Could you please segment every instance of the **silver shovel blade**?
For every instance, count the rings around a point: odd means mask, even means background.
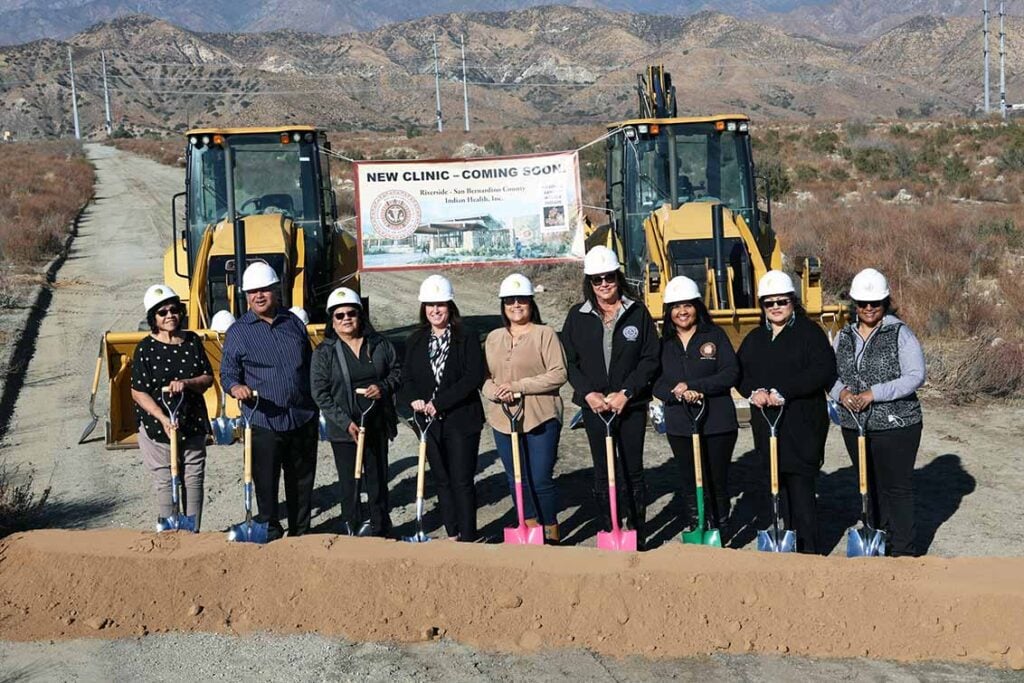
[[[183,516],[174,515],[167,517],[159,517],[156,526],[156,532],[180,531],[196,532],[196,524],[194,516]]]
[[[326,419],[322,413],[319,416],[318,425],[319,440],[323,441],[329,441],[328,428]]]
[[[268,523],[254,522],[242,522],[231,527],[227,536],[227,540],[233,542],[246,542],[260,544],[264,544],[268,542]]]
[[[417,543],[429,542],[432,539],[421,530],[418,530],[415,534],[411,536],[403,537],[402,540],[406,542]]]
[[[211,424],[215,443],[218,445],[230,445],[234,440],[234,426],[229,418],[225,417],[219,417],[211,420]]]
[[[781,531],[778,537],[772,529],[758,531],[757,546],[757,550],[764,552],[794,552],[796,548],[796,535],[794,531],[790,530]]]
[[[847,530],[847,557],[872,557],[885,555],[886,535],[884,531],[878,530],[860,524]]]

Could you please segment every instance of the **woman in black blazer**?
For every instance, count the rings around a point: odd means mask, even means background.
[[[441,275],[432,275],[422,283],[419,294],[420,308],[420,327],[407,338],[401,396],[415,412],[434,417],[435,421],[427,433],[427,457],[438,495],[439,504],[448,538],[466,542],[477,540],[475,478],[480,438],[484,417],[479,391],[485,377],[485,365],[477,333],[464,326],[453,298],[451,283]]]

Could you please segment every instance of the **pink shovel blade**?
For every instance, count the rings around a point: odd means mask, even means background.
[[[539,526],[528,526],[524,524],[520,526],[507,528],[504,529],[504,543],[509,544],[532,545],[544,545],[543,527]]]
[[[637,551],[637,535],[635,530],[624,530],[620,529],[609,532],[598,532],[597,537],[597,544],[598,548],[603,549],[629,552],[633,552]]]

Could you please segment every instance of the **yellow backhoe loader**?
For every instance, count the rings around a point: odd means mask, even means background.
[[[312,345],[322,340],[326,298],[334,287],[344,285],[359,291],[355,239],[336,226],[337,206],[330,179],[329,144],[323,131],[307,126],[259,128],[198,129],[187,132],[185,191],[172,197],[173,242],[165,254],[163,280],[177,292],[186,308],[185,327],[201,336],[215,372],[215,382],[205,397],[211,419],[222,411],[219,371],[223,335],[208,329],[215,312],[227,309],[237,317],[245,311],[245,299],[240,290],[240,275],[249,262],[263,259],[281,275],[281,301],[285,307],[302,306],[310,317],[309,333]],[[106,332],[100,356],[106,361],[110,402],[105,441],[108,448],[131,448],[137,445],[137,430],[130,390],[131,358],[136,346],[149,331]],[[184,197],[184,226],[178,224],[178,203]],[[237,416],[235,401],[227,401],[227,416]]]
[[[611,222],[588,232],[587,249],[599,243],[617,250],[627,279],[641,294],[653,317],[661,321],[663,288],[673,276],[685,275],[696,281],[713,318],[737,345],[746,333],[760,322],[755,289],[758,279],[770,269],[782,269],[782,251],[771,224],[771,196],[766,192],[759,194],[749,135],[750,118],[739,113],[697,117],[678,117],[675,96],[670,75],[657,65],[638,76],[640,117],[608,125],[606,206]],[[808,314],[825,326],[838,329],[843,316],[840,306],[823,304],[820,262],[814,257],[793,265],[800,281],[800,298]]]

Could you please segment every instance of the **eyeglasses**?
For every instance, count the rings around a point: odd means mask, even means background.
[[[615,283],[617,280],[617,276],[616,272],[610,272],[610,273],[591,275],[590,280],[591,284],[596,287],[601,285],[604,283]]]
[[[793,301],[789,298],[780,298],[782,299],[766,300],[762,302],[762,306],[766,309],[777,307],[784,307],[789,305]]]
[[[518,305],[528,305],[531,301],[533,297],[525,296],[510,296],[502,298],[502,302],[505,306]]]
[[[861,308],[881,308],[883,305],[883,301],[857,301],[855,303],[856,307]]]
[[[335,320],[341,321],[347,319],[358,319],[359,315],[359,311],[353,310],[348,310],[346,311],[341,311],[335,312],[333,316]]]
[[[181,316],[181,309],[177,306],[171,306],[169,307],[160,309],[156,311],[156,315],[160,317],[166,317],[170,315],[174,315]]]

